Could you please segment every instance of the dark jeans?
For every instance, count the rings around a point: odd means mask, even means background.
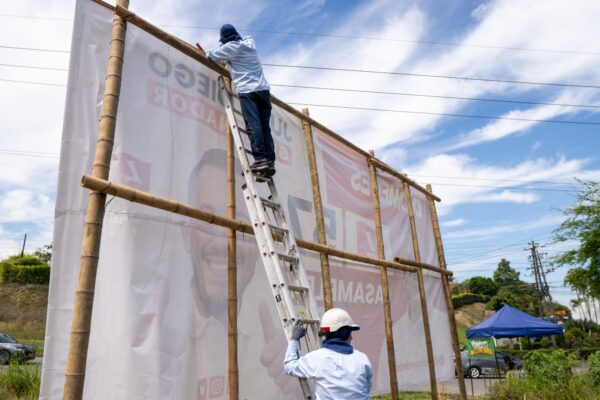
[[[240,101],[245,123],[248,131],[252,150],[255,160],[266,160],[272,165],[275,161],[275,153],[274,144],[269,124],[270,120],[272,106],[270,100],[270,92],[266,90],[248,93],[240,93]]]

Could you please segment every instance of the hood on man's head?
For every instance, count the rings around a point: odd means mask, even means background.
[[[229,24],[224,24],[220,29],[220,41],[223,45],[231,41],[243,40],[242,39],[242,38],[237,31],[233,25]]]

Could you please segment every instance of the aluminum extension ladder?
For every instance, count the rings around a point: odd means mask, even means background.
[[[244,143],[241,134],[249,135],[247,131],[238,126],[236,115],[243,117],[242,112],[233,106],[233,97],[237,97],[226,88],[223,76],[219,76],[218,80],[224,103],[228,120],[245,179],[242,190],[264,266],[283,328],[289,342],[294,327],[298,321],[306,325],[307,333],[303,340],[308,351],[316,350],[320,347],[319,332],[319,315],[314,296],[310,288],[307,274],[300,261],[298,249],[293,233],[290,228],[277,192],[274,180],[252,172],[247,155],[253,153]],[[315,399],[311,385],[306,379],[299,378],[305,399]],[[270,195],[265,198],[260,196],[255,185],[258,181],[267,183]]]

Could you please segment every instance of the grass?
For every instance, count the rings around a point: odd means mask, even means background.
[[[41,370],[39,365],[23,365],[12,363],[7,367],[0,371],[0,398],[4,400],[36,400],[39,396],[41,377]]]

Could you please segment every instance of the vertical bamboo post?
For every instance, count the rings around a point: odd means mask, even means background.
[[[426,346],[430,379],[430,384],[432,395],[432,399],[438,399],[437,384],[431,334],[425,290],[423,279],[422,269],[419,268],[417,273],[419,293],[420,298]],[[421,260],[418,238],[412,202],[412,198],[410,192],[410,186],[405,182],[403,182],[403,186],[411,230],[411,235],[415,260],[420,262]]]
[[[84,386],[95,286],[105,206],[106,195],[98,192],[89,192],[84,229],[78,281],[75,296],[69,347],[66,366],[63,399],[68,400],[82,399]],[[117,113],[120,93],[125,45],[126,24],[125,20],[115,14],[113,20],[103,102],[99,123],[98,135],[95,155],[92,172],[92,176],[103,179],[108,179],[114,140]],[[117,5],[124,8],[128,8],[129,0],[117,0]]]
[[[465,388],[464,376],[462,367],[462,363],[455,317],[453,305],[451,299],[449,284],[447,275],[443,274],[441,277],[444,291],[452,339],[452,345],[454,354],[456,371],[457,371],[460,395],[463,400],[467,400],[466,386]],[[429,205],[437,251],[438,257],[439,267],[445,270],[447,269],[438,218],[435,203],[433,199],[429,197]],[[428,192],[432,192],[431,184],[426,186]]]
[[[237,253],[236,230],[231,228],[227,230],[228,247],[228,374],[229,396],[230,400],[239,400],[239,381],[237,319],[238,319],[237,276]],[[226,167],[227,177],[227,217],[231,219],[236,219],[235,165],[234,148],[234,142],[231,129],[227,124],[226,140],[227,150],[227,163]],[[231,84],[230,79],[225,78],[225,83],[228,90],[231,90]]]
[[[381,266],[380,271],[384,311],[385,328],[387,347],[391,394],[393,400],[399,400],[399,390],[396,366],[395,355],[392,326],[391,310],[387,269],[388,268]],[[385,255],[381,217],[380,201],[379,196],[377,174],[375,166],[369,161],[371,192],[374,204],[374,216],[378,255],[379,259],[385,259]],[[374,153],[371,149],[369,153],[371,157],[374,157]]]
[[[312,185],[313,201],[315,209],[316,222],[319,244],[327,245],[327,242],[325,230],[324,215],[318,173],[312,128],[309,122],[302,120],[303,129],[307,147],[307,154]],[[322,277],[324,304],[325,311],[333,308],[333,302],[329,262],[328,254],[320,253],[320,257]],[[302,110],[305,115],[309,116],[309,111],[307,107]]]

